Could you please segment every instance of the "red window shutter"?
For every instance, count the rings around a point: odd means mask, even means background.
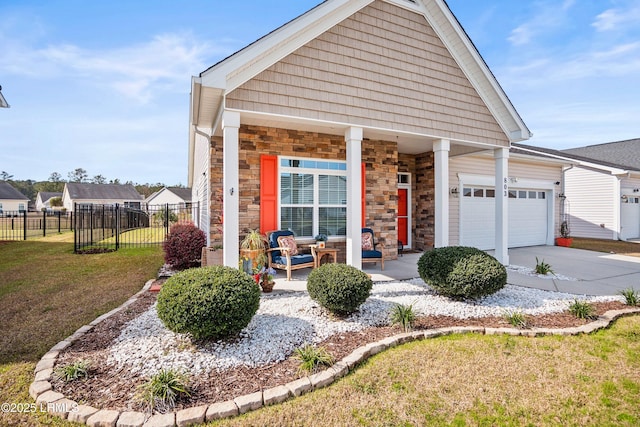
[[[262,155],[260,163],[260,229],[261,233],[278,229],[278,221],[277,223],[278,214],[277,210],[278,206],[278,157],[270,155]]]
[[[366,227],[366,165],[363,161],[361,164],[361,204],[362,202],[361,210],[362,220],[361,218],[362,227]]]

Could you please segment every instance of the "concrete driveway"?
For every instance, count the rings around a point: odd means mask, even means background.
[[[572,278],[577,280],[559,280],[551,275],[547,278],[534,277],[512,271],[508,272],[508,283],[516,285],[576,294],[597,295],[616,295],[619,291],[632,287],[640,291],[640,258],[634,257],[553,246],[537,246],[532,247],[509,249],[510,266],[521,266],[535,268],[537,258],[549,264],[557,275]]]

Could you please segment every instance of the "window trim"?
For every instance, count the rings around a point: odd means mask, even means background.
[[[330,208],[347,208],[347,201],[345,197],[345,204],[333,204],[321,205],[319,202],[320,198],[319,177],[321,175],[344,177],[346,182],[347,172],[347,162],[342,160],[281,155],[283,156],[278,156],[278,179],[277,214],[278,228],[283,230],[282,219],[282,207],[312,207],[312,236],[301,236],[295,235],[296,239],[306,240],[313,239],[319,232],[319,210],[321,207]],[[295,205],[282,203],[282,173],[313,174],[313,204],[303,204]],[[328,169],[282,166],[283,160],[291,160],[336,163],[345,166],[341,169]],[[328,236],[330,241],[344,240],[347,235],[334,235]]]

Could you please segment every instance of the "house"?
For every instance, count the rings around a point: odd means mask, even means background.
[[[7,182],[0,182],[0,215],[15,214],[27,211],[28,207],[29,198],[16,189]]]
[[[191,188],[177,187],[163,187],[163,188],[152,194],[144,201],[148,206],[167,205],[172,205],[178,208],[188,208],[191,206],[192,192]]]
[[[55,209],[51,205],[51,199],[58,198],[62,199],[63,193],[57,192],[38,192],[36,198],[35,207],[37,211],[41,211],[45,210],[47,211]]]
[[[122,184],[104,184],[82,183],[70,183],[65,184],[62,198],[64,207],[71,212],[74,208],[74,204],[101,204],[110,205],[119,204],[127,207],[140,208],[143,198],[136,190],[134,186],[130,184],[120,185]]]
[[[613,142],[563,150],[566,156],[582,160],[578,166],[565,171],[566,186],[565,193],[569,206],[571,232],[572,236],[618,240],[640,239],[640,138],[623,141]]]
[[[507,265],[511,209],[519,209],[522,221],[512,227],[532,228],[527,202],[539,203],[535,210],[552,209],[560,167],[547,177],[544,165],[540,171],[528,170],[542,164],[532,156],[510,157],[511,144],[529,139],[531,133],[444,0],[328,0],[192,78],[191,90],[188,177],[194,200],[201,202],[200,223],[209,237],[209,244],[224,244],[224,265],[237,266],[239,241],[247,229],[292,229],[300,243],[311,242],[319,232],[329,235],[329,245],[339,248],[348,264],[361,268],[361,226],[371,227],[385,246],[385,257],[396,258],[398,240],[418,249],[484,241],[481,246],[495,248],[496,257]],[[545,243],[549,243],[556,223],[546,216],[543,229]],[[525,191],[521,207],[511,208],[510,195]],[[481,204],[483,217],[476,216]]]

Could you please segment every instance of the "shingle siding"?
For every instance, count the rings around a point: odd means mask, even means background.
[[[230,93],[225,101],[228,108],[300,117],[425,134],[436,137],[508,145],[507,137],[453,58],[422,15],[378,0],[331,29]]]

